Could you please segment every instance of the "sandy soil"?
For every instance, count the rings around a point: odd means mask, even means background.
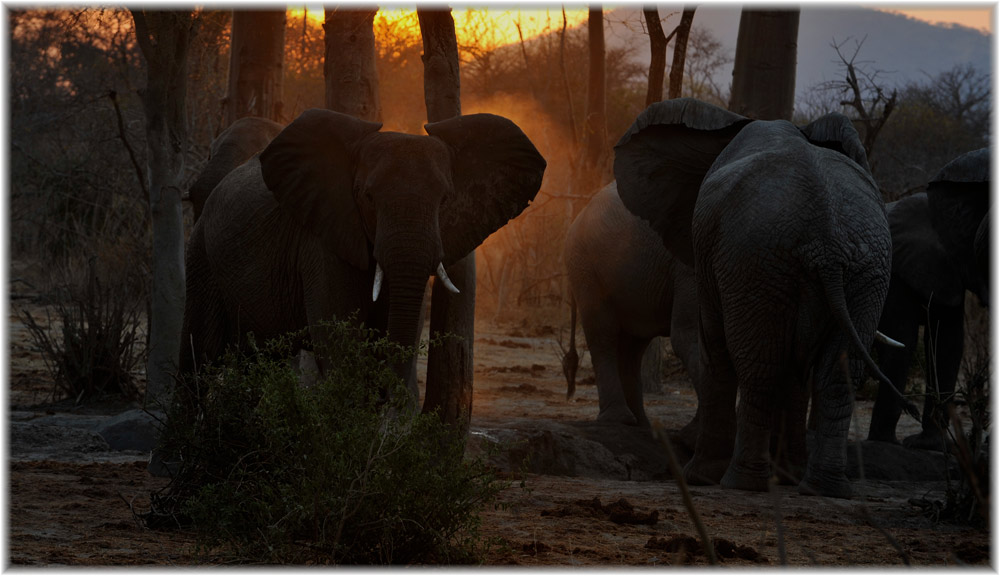
[[[583,361],[576,398],[566,401],[554,330],[488,329],[477,334],[474,402],[470,454],[483,443],[503,439],[527,440],[526,454],[510,454],[510,464],[531,457],[522,488],[517,481],[502,495],[507,507],[484,511],[483,532],[494,540],[485,563],[500,566],[646,566],[708,563],[677,486],[668,475],[662,449],[648,433],[634,428],[596,425],[597,399],[588,356]],[[781,564],[834,566],[911,564],[933,566],[989,563],[990,533],[927,518],[911,499],[944,500],[946,485],[939,473],[923,481],[869,478],[855,483],[856,497],[849,501],[800,496],[793,487],[778,486],[770,493],[749,493],[712,487],[691,487],[692,500],[724,565],[772,566]],[[8,562],[14,565],[182,565],[219,563],[219,559],[198,547],[192,534],[181,532],[156,532],[141,528],[132,513],[148,506],[149,495],[167,482],[147,474],[142,453],[114,453],[82,443],[78,451],[56,453],[10,445],[8,464]],[[100,419],[127,407],[114,404],[77,409],[69,403],[47,404],[52,385],[16,314],[24,301],[12,300],[9,319],[8,415],[11,421],[42,423],[55,416]],[[661,393],[646,397],[650,417],[669,430],[679,429],[695,411],[695,394],[673,359]],[[871,402],[859,402],[853,434],[866,431]],[[905,422],[899,432],[901,436],[916,430],[914,423]]]

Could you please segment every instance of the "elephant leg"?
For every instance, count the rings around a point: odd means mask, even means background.
[[[873,344],[877,356],[879,368],[900,391],[904,391],[908,377],[912,356],[918,340],[919,328],[926,314],[923,303],[894,277],[890,282],[889,290],[879,323],[879,330],[884,334],[898,341],[904,345],[903,349],[888,346],[879,342]],[[884,384],[880,383],[872,411],[872,416],[867,440],[898,443],[895,432],[897,424],[902,412],[902,403],[897,394]]]
[[[641,374],[642,361],[644,354],[652,339],[631,337],[624,335],[620,335],[618,348],[619,368],[619,377],[622,384],[626,404],[640,427],[649,428],[650,424],[644,409],[643,388]]]
[[[698,422],[698,435],[693,456],[684,469],[685,480],[690,484],[698,485],[718,483],[725,473],[732,455],[736,424],[736,413],[737,375],[727,348],[720,315],[717,311],[709,311],[702,305],[699,327],[700,359],[702,380],[698,395],[698,406],[694,420]]]
[[[779,481],[783,484],[798,484],[804,475],[807,458],[806,435],[806,417],[809,403],[810,385],[808,381],[791,381],[786,388],[783,400],[780,405],[780,410],[775,413],[771,446],[772,458]]]
[[[770,447],[772,424],[785,413],[784,399],[779,397],[779,392],[786,393],[789,387],[783,363],[765,363],[756,360],[739,362],[736,369],[740,377],[736,438],[731,461],[721,481],[723,487],[754,491],[767,491],[771,474]],[[746,358],[781,358],[780,339],[763,339],[754,342],[754,349],[744,350]]]
[[[864,372],[864,365],[859,359],[850,359],[845,355],[851,346],[844,336],[838,334],[831,337],[832,341],[821,352],[814,374],[814,399],[819,417],[815,433],[815,447],[809,456],[805,475],[799,486],[799,492],[808,495],[816,494],[833,497],[851,498],[852,490],[845,473],[846,461],[847,437],[853,409],[853,382],[860,382]],[[849,373],[845,374],[845,367]]]
[[[637,420],[629,408],[620,374],[619,344],[621,340],[621,331],[613,313],[599,303],[586,304],[579,300],[581,321],[591,357],[598,391],[599,407],[598,421],[635,425]]]
[[[918,434],[905,438],[903,443],[906,447],[940,451],[948,450],[948,411],[955,388],[964,349],[964,306],[944,307],[932,305],[929,320],[924,332],[924,341],[927,379],[925,393],[925,402],[922,418],[922,431]]]

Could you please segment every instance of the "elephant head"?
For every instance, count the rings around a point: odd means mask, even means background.
[[[978,296],[981,302],[988,303],[988,267],[983,267],[979,262],[988,263],[989,255],[988,213],[990,209],[990,148],[983,148],[959,156],[944,166],[927,187],[927,200],[931,223],[951,261],[956,263],[963,286]],[[977,235],[980,229],[984,230],[977,246]]]
[[[692,98],[680,98],[653,104],[642,113],[615,146],[614,170],[623,202],[629,210],[647,220],[661,236],[667,249],[687,265],[694,266],[691,224],[702,181],[728,146],[753,120]],[[854,161],[866,174],[870,171],[863,146],[849,119],[842,114],[832,113],[798,129],[804,139],[816,146],[835,150]]]
[[[309,234],[321,241],[324,251],[357,270],[376,268],[372,299],[378,299],[383,276],[389,299],[388,333],[393,340],[406,346],[413,346],[419,335],[419,316],[427,277],[472,252],[485,238],[523,210],[540,188],[546,162],[523,132],[511,121],[488,113],[463,116],[425,125],[428,137],[380,131],[381,125],[327,110],[312,109],[303,113],[271,141],[259,156],[262,180],[282,209]]]

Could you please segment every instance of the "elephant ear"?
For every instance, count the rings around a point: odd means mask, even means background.
[[[961,155],[945,165],[928,185],[927,194],[931,222],[949,256],[958,264],[963,281],[968,289],[979,292],[982,274],[978,270],[975,255],[975,237],[978,229],[990,208],[990,148],[984,148]]]
[[[798,128],[808,140],[814,145],[834,150],[850,158],[867,172],[871,172],[864,147],[857,132],[849,118],[840,113],[831,113],[825,115],[805,126]]]
[[[493,114],[471,114],[424,125],[427,133],[445,143],[450,150],[454,193],[440,209],[439,222],[445,264],[449,265],[470,253],[490,235],[524,210],[540,188],[546,164],[544,159],[521,129],[508,119]]]
[[[893,277],[901,281],[918,295],[922,302],[926,304],[933,298],[936,302],[948,306],[959,306],[963,300],[965,289],[959,276],[957,267],[948,256],[938,236],[932,229],[926,193],[917,193],[886,205],[886,213],[892,239],[892,265]]]
[[[718,107],[691,98],[680,98],[653,104],[641,113],[615,146],[614,171],[622,201],[631,212],[650,223],[663,240],[665,247],[687,265],[694,266],[691,226],[694,208],[702,181],[716,159],[729,143],[751,120]]]
[[[353,191],[358,144],[364,137],[379,130],[382,124],[363,121],[351,116],[327,110],[311,109],[304,112],[276,136],[260,155],[263,180],[277,202],[308,232],[318,237],[341,258],[359,269],[367,269],[369,260],[368,240],[360,211],[354,198]]]

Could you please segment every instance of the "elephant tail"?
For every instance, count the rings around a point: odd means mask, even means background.
[[[568,350],[562,350],[562,369],[567,382],[567,400],[571,400],[575,392],[575,384],[576,376],[579,364],[579,356],[576,349],[576,340],[575,342],[577,315],[577,309],[575,298],[571,296],[571,326]]]
[[[919,420],[919,412],[916,406],[908,400],[881,370],[869,353],[867,348],[863,343],[854,325],[847,306],[842,277],[829,274],[821,274],[823,286],[835,321],[847,336],[855,350],[861,357],[872,374],[881,382],[887,385],[891,391],[899,397],[903,408],[908,414]]]

